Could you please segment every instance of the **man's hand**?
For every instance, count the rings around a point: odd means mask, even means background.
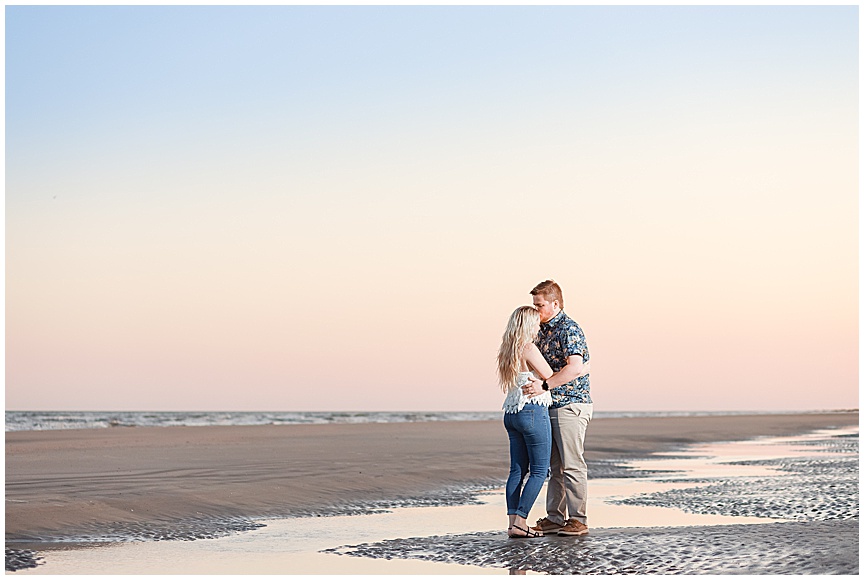
[[[523,386],[522,389],[523,394],[530,396],[535,396],[543,393],[542,385],[542,381],[538,379],[535,379]]]
[[[582,356],[575,355],[568,358],[568,363],[562,371],[573,373],[572,379],[590,374],[590,361],[582,364]],[[531,397],[539,395],[543,393],[542,385],[543,381],[539,379],[535,379],[522,387],[523,394]],[[559,376],[560,370],[559,373],[555,373],[555,377]]]

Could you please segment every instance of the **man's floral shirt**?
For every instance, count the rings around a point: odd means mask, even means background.
[[[567,364],[567,357],[574,355],[581,355],[584,362],[588,362],[590,357],[586,340],[582,328],[562,311],[546,323],[541,323],[541,328],[535,343],[554,372],[557,372]],[[553,400],[552,406],[556,408],[561,407],[574,403],[592,403],[590,392],[589,375],[585,375],[563,385],[549,389]]]

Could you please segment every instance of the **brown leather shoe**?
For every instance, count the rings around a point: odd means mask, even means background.
[[[579,536],[588,534],[588,526],[575,519],[571,519],[567,521],[565,525],[558,530],[558,535],[563,536]]]
[[[530,528],[536,532],[542,532],[545,534],[553,534],[563,527],[561,524],[558,524],[544,517],[538,520],[535,525]]]

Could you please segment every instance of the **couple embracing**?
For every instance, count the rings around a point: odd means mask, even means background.
[[[580,536],[588,533],[586,510],[587,504],[587,468],[584,458],[584,437],[594,410],[589,387],[590,358],[584,334],[580,326],[563,312],[563,296],[559,285],[548,279],[532,289],[533,305],[518,307],[510,317],[497,357],[499,382],[506,395],[504,406],[504,424],[510,440],[511,467],[506,486],[506,500],[509,523],[508,535],[513,538],[533,538],[555,533],[561,536]],[[527,522],[528,515],[544,482],[550,472],[546,506],[547,515],[530,528]]]

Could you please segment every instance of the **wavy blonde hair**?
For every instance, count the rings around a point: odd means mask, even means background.
[[[497,356],[497,369],[499,384],[504,393],[516,387],[516,378],[520,370],[522,359],[522,352],[525,346],[535,340],[534,326],[541,320],[539,314],[534,306],[519,306],[511,315],[502,339]]]

